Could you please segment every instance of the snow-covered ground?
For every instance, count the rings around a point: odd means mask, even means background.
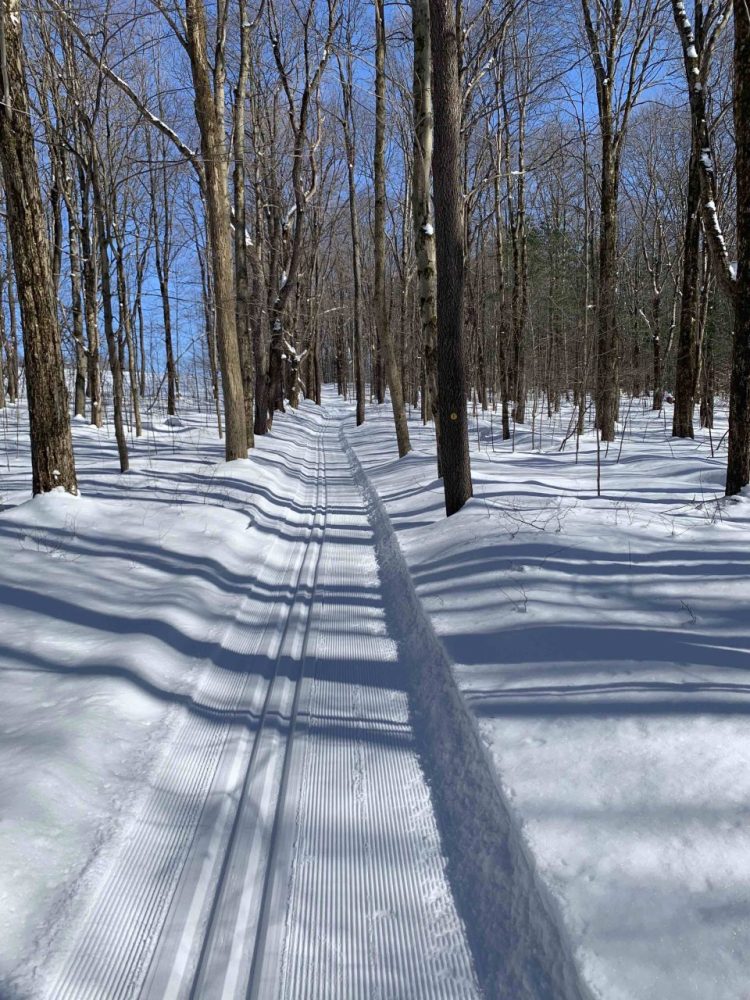
[[[0,518],[2,634],[0,697],[4,706],[0,767],[0,995],[49,1000],[123,1000],[127,997],[364,1000],[375,995],[423,1000],[478,1000],[479,992],[464,926],[452,900],[439,835],[409,716],[408,675],[384,604],[371,526],[338,433],[342,407],[322,411],[307,403],[282,418],[246,462],[220,463],[221,446],[199,413],[186,413],[179,421],[150,423],[126,476],[117,474],[112,437],[78,422],[75,437],[81,498],[57,494],[27,502],[28,460],[22,432],[10,442]]]
[[[379,995],[405,1000],[478,996],[463,923],[488,997],[626,1000],[747,1000],[750,923],[750,574],[748,497],[720,503],[726,452],[710,457],[725,428],[691,442],[670,439],[667,415],[625,405],[624,438],[602,456],[602,497],[596,495],[596,446],[588,433],[577,455],[567,412],[516,430],[514,444],[500,442],[498,418],[471,418],[475,498],[446,522],[431,430],[411,420],[413,454],[398,462],[389,407],[369,407],[366,425],[355,430],[350,406],[328,392],[323,412],[308,403],[278,420],[249,460],[226,465],[209,416],[186,408],[178,421],[149,420],[127,475],[118,474],[113,435],[77,422],[75,440],[82,496],[28,499],[30,474],[22,408],[0,412],[0,627],[0,997],[8,998],[219,996],[361,998]],[[414,747],[419,746],[432,785],[434,812]],[[261,947],[236,950],[232,943],[251,939]]]
[[[596,496],[596,439],[587,433],[576,464],[574,437],[559,449],[570,428],[570,414],[537,417],[532,448],[530,428],[517,427],[514,443],[500,441],[498,416],[471,418],[474,497],[454,518],[443,519],[441,484],[435,479],[433,432],[411,421],[413,453],[398,462],[388,408],[371,408],[365,425],[346,434],[387,511],[421,600],[453,663],[453,671],[544,886],[553,897],[586,982],[604,1000],[747,1000],[749,993],[750,910],[750,506],[748,496],[722,502],[725,447],[712,458],[708,434],[697,430],[695,442],[670,438],[671,409],[656,415],[637,401],[623,407],[624,438],[602,454],[601,497]],[[726,428],[720,417],[711,439],[716,448]]]
[[[147,778],[156,770],[176,724],[193,708],[193,692],[206,663],[215,653],[245,591],[249,570],[259,557],[258,538],[245,528],[273,512],[272,496],[258,487],[249,493],[242,477],[248,463],[220,464],[221,445],[203,419],[194,414],[175,426],[149,420],[144,438],[133,446],[132,471],[121,477],[111,432],[75,423],[75,444],[82,496],[75,498],[59,493],[31,500],[24,414],[11,408],[1,417],[7,422],[0,502],[7,507],[0,516],[0,618],[2,633],[0,694],[3,711],[0,742],[0,994],[25,996],[73,914],[86,887],[95,884],[108,864],[107,850],[147,794]],[[276,454],[264,456],[270,480],[289,488],[294,445],[276,441]]]

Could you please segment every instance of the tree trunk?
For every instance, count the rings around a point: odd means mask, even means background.
[[[71,203],[68,207],[68,219],[71,295],[72,330],[75,347],[76,361],[74,412],[76,417],[85,417],[87,358],[84,337],[79,236],[75,206]]]
[[[75,495],[77,487],[59,328],[47,237],[25,75],[19,0],[0,0],[0,157],[6,197],[7,223],[12,245],[17,287],[20,301],[30,428],[33,495],[61,487]]]
[[[79,166],[79,185],[81,197],[81,219],[80,232],[83,263],[83,278],[84,306],[86,326],[88,371],[87,370],[88,390],[90,401],[90,423],[101,428],[103,421],[103,412],[101,388],[101,376],[99,364],[99,340],[97,294],[97,266],[92,237],[89,197],[89,185],[82,166]]]
[[[177,376],[173,344],[171,310],[169,291],[169,279],[171,248],[171,212],[166,182],[166,168],[163,164],[159,169],[153,162],[150,166],[151,198],[151,222],[154,239],[154,261],[161,297],[167,381],[167,416],[176,416],[177,384]],[[160,197],[157,173],[161,169],[162,192]],[[158,211],[158,201],[162,200],[162,215],[160,221]],[[147,140],[147,149],[151,159],[151,144]]]
[[[141,399],[145,398],[146,386],[146,367],[147,363],[145,345],[145,323],[143,309],[143,287],[146,257],[146,250],[140,255],[138,238],[136,235],[135,252],[136,258],[135,291],[131,322],[131,329],[135,328],[136,320],[138,325],[138,336],[137,341],[140,364],[138,366],[138,392]]]
[[[375,290],[375,315],[378,337],[384,356],[387,380],[390,392],[399,457],[405,456],[411,449],[400,374],[397,362],[392,332],[386,310],[385,283],[385,143],[386,110],[385,73],[386,33],[384,0],[375,0],[375,22],[376,42],[375,65],[375,87],[376,109],[374,155],[374,183],[375,195],[374,214]]]
[[[254,368],[252,334],[250,318],[250,292],[249,281],[245,184],[245,111],[249,73],[250,51],[250,24],[245,0],[239,1],[240,34],[240,63],[234,97],[233,133],[234,141],[233,185],[234,191],[234,246],[236,297],[236,325],[242,377],[246,433],[249,448],[254,445]]]
[[[700,386],[700,427],[713,430],[714,424],[714,370],[712,337],[708,334],[703,337],[702,348],[702,358]]]
[[[114,425],[121,473],[129,470],[129,457],[124,425],[124,396],[122,368],[119,347],[114,329],[112,302],[111,275],[109,257],[109,238],[102,192],[100,188],[99,163],[92,136],[91,180],[101,279],[102,309],[105,335],[112,378]]]
[[[459,83],[458,44],[453,0],[430,0],[431,42],[433,62],[434,132],[433,168],[436,240],[437,286],[437,356],[441,462],[447,516],[456,513],[472,495],[464,366],[463,323],[464,258],[463,186],[461,172],[461,96]]]
[[[659,411],[662,409],[663,401],[663,393],[662,384],[663,380],[662,371],[661,344],[659,333],[654,333],[652,337],[653,361],[653,372],[654,386],[652,406],[652,410]]]
[[[352,241],[353,345],[354,378],[356,402],[356,425],[360,426],[365,421],[365,393],[362,348],[361,266],[361,244],[356,196],[355,163],[356,151],[352,110],[352,73],[351,56],[347,60],[347,69],[346,76],[340,64],[340,80],[342,89],[344,141],[347,160],[348,188],[351,236]]]
[[[201,151],[205,175],[205,203],[212,254],[213,290],[216,316],[216,334],[223,389],[225,420],[225,453],[227,461],[247,457],[247,447],[243,390],[235,311],[235,292],[227,176],[227,161],[223,119],[212,91],[206,41],[206,15],[203,0],[185,0],[186,16],[186,34],[195,94],[195,108],[201,143]]]
[[[439,436],[436,348],[437,323],[436,306],[436,267],[434,227],[431,220],[430,203],[430,182],[433,145],[433,120],[431,74],[432,62],[430,38],[430,13],[429,0],[412,0],[412,15],[414,58],[413,92],[414,104],[414,154],[412,192],[412,209],[417,267],[419,307],[424,360],[425,384],[425,418],[434,420],[438,455],[438,476],[441,476]]]
[[[736,494],[750,482],[750,10],[745,3],[735,4],[734,85],[734,114],[736,145],[737,241],[738,250],[737,285],[735,299],[735,324],[732,357],[726,490],[728,496]]]
[[[132,405],[136,437],[142,436],[142,426],[138,385],[136,359],[136,353],[132,328],[131,315],[128,299],[128,287],[125,268],[125,254],[122,239],[118,237],[115,249],[116,255],[116,265],[118,300],[121,331],[124,336],[124,346],[127,350],[127,359],[129,379],[129,386]]]
[[[4,279],[0,276],[0,408],[4,409],[6,405],[5,372],[4,369],[4,359],[3,355],[7,353],[7,342],[5,320],[5,314],[3,306],[3,295]]]
[[[212,300],[210,278],[204,254],[196,247],[200,271],[203,308],[212,396],[214,402],[219,438],[223,436],[219,387],[218,358],[215,332],[214,313]]]
[[[698,334],[698,325],[700,254],[700,236],[701,232],[700,209],[701,189],[698,158],[700,154],[694,137],[689,166],[682,280],[682,293],[676,363],[673,423],[672,433],[675,437],[694,438],[693,418],[694,402],[693,390],[697,374],[694,370],[695,350]]]
[[[7,374],[8,400],[13,403],[18,403],[19,384],[18,337],[18,326],[17,319],[15,286],[13,273],[8,274],[8,302],[10,333],[7,355],[7,362],[8,370]]]
[[[605,127],[602,138],[601,207],[598,284],[597,374],[596,393],[596,419],[602,441],[611,443],[615,438],[615,429],[619,408],[617,304],[616,299],[617,275],[617,206],[618,172],[611,136]],[[607,112],[602,117],[607,120]]]

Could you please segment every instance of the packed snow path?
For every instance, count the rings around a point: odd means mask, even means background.
[[[257,998],[452,1000],[479,996],[467,941],[450,892],[428,789],[416,754],[408,707],[408,665],[399,661],[397,638],[386,616],[371,527],[338,434],[338,422],[320,413],[300,426],[306,448],[294,496],[275,497],[276,525],[251,524],[248,530],[269,532],[262,565],[247,566],[247,593],[190,702],[188,717],[177,733],[144,809],[133,819],[82,919],[48,992],[58,1000],[93,998]]]

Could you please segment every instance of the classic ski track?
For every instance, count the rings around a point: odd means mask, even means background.
[[[316,473],[301,477],[294,501],[302,495],[310,513],[296,531],[307,544],[289,542],[289,560],[272,585],[292,595],[287,608],[282,595],[261,624],[248,595],[223,640],[228,643],[249,605],[248,632],[240,652],[275,649],[270,675],[211,671],[202,694],[219,712],[244,713],[249,723],[240,729],[231,720],[219,727],[191,716],[177,736],[153,796],[115,861],[77,938],[77,946],[52,996],[61,1000],[123,1000],[137,996],[146,1000],[477,1000],[480,996],[465,932],[451,896],[428,787],[421,769],[411,725],[405,668],[386,619],[372,531],[350,461],[340,446],[337,418],[312,428],[301,469]]]
[[[277,877],[288,871],[286,892],[280,885],[263,918],[269,935],[263,940],[247,1000],[466,1000],[479,998],[469,947],[448,886],[430,796],[414,746],[404,669],[384,615],[372,535],[361,494],[333,427],[328,444],[329,507],[320,588],[325,596],[325,617],[316,606],[317,642],[306,710],[299,725],[304,752],[291,765],[289,812],[282,826]]]
[[[81,1000],[85,998],[124,1000],[137,994],[161,925],[185,865],[202,812],[233,729],[232,721],[220,721],[227,715],[252,714],[240,706],[249,683],[251,701],[255,701],[265,678],[240,672],[213,670],[210,666],[197,686],[193,701],[208,713],[216,712],[216,723],[191,713],[171,742],[147,803],[112,858],[67,952],[68,958],[47,995],[58,1000]],[[290,544],[289,558],[279,582],[279,589],[293,593],[304,565],[306,548]],[[271,613],[263,628],[242,637],[237,651],[253,656],[278,626]],[[254,595],[252,586],[221,638],[220,647],[226,649]],[[307,459],[313,449],[320,455],[320,430],[306,444],[304,468],[310,468]],[[302,475],[293,502],[297,503],[313,491]],[[308,527],[308,545],[316,508],[311,508],[308,524],[299,526],[300,532]],[[261,574],[269,562],[270,545],[263,559]]]
[[[246,773],[241,799],[202,943],[201,952],[188,996],[193,1000],[215,997],[225,1000],[245,995],[252,974],[258,936],[262,929],[265,904],[273,878],[274,838],[283,811],[289,759],[292,753],[302,685],[326,525],[325,482],[325,424],[317,435],[316,486],[312,525],[302,560],[293,602],[284,627],[272,681],[268,688],[258,732]],[[269,716],[284,720],[285,738],[264,724]],[[259,811],[243,823],[245,805]],[[282,661],[288,661],[290,677],[285,678],[281,669]],[[260,751],[263,738],[269,745],[265,759]],[[252,794],[253,784],[259,782],[261,795]],[[304,585],[308,592],[303,598],[299,597]],[[281,690],[275,700],[277,685]]]

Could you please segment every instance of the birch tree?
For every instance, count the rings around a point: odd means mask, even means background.
[[[689,88],[691,112],[691,148],[688,174],[686,216],[683,255],[683,268],[673,422],[673,436],[693,438],[693,413],[698,382],[701,351],[701,330],[699,319],[701,272],[701,238],[704,232],[717,249],[716,220],[707,205],[718,203],[718,191],[712,171],[705,169],[712,145],[706,98],[709,72],[712,57],[717,41],[726,25],[731,3],[712,0],[704,7],[703,0],[694,0],[692,26],[681,0],[673,0],[672,8],[682,45],[684,66]],[[726,261],[719,261],[722,272],[726,272]]]

